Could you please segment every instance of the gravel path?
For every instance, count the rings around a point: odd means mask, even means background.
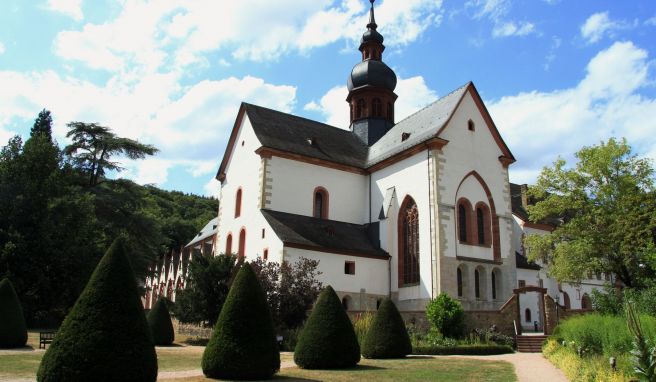
[[[544,381],[555,382],[566,382],[568,381],[563,372],[557,368],[540,353],[518,353],[484,356],[444,356],[451,358],[477,359],[484,360],[497,360],[510,362],[515,367],[515,371],[519,382],[540,382]]]

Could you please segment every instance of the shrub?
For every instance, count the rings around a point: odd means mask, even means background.
[[[503,334],[498,332],[487,329],[474,329],[473,334],[477,337],[478,341],[484,343],[488,343],[492,342],[498,345],[504,345],[512,347],[516,346],[514,338]]]
[[[21,304],[11,282],[6,278],[0,282],[0,348],[13,348],[26,346],[27,338],[27,333],[25,321]]]
[[[127,256],[124,239],[119,237],[111,246],[98,264],[85,288],[58,331],[51,345],[43,356],[37,375],[38,381],[105,381],[109,380],[122,381],[155,381],[157,377],[157,358],[140,298],[136,280]]]
[[[362,349],[364,342],[364,340],[373,322],[375,314],[371,312],[364,312],[357,315],[353,323],[354,330],[360,347]]]
[[[295,349],[294,358],[295,363],[302,368],[309,369],[328,369],[354,367],[360,360],[360,350],[353,327],[338,297],[332,287],[328,286],[320,294],[301,334]]]
[[[362,353],[365,358],[372,358],[376,359],[385,358],[402,358],[413,352],[409,336],[406,330],[404,322],[399,312],[394,304],[389,298],[385,298],[381,303],[367,334],[365,338]]]
[[[303,327],[301,326],[291,329],[283,329],[282,334],[283,339],[280,345],[280,351],[289,351],[293,352],[296,346],[299,336],[302,331]]]
[[[412,353],[416,355],[492,355],[513,353],[514,351],[512,347],[504,345],[499,345],[491,344],[487,345],[483,344],[477,345],[465,345],[443,346],[422,346],[413,348]]]
[[[155,305],[148,314],[147,319],[151,332],[154,344],[157,345],[164,346],[173,344],[174,338],[174,331],[167,305],[167,300],[161,296]]]
[[[445,293],[440,293],[437,297],[429,302],[426,308],[426,314],[430,323],[445,336],[450,337],[458,337],[463,333],[464,311],[460,303]]]
[[[632,304],[628,304],[625,308],[628,329],[633,337],[633,348],[631,352],[634,366],[634,372],[641,380],[650,381],[656,381],[656,345],[647,339],[643,331],[641,322]]]
[[[209,378],[234,379],[269,379],[280,369],[280,357],[272,320],[265,294],[250,264],[244,263],[239,271],[232,285],[217,321],[212,335],[202,357],[202,365],[203,373]]]

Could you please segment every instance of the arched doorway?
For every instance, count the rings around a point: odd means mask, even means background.
[[[545,296],[547,292],[546,288],[542,288],[537,286],[525,286],[512,290],[517,300],[517,315],[515,319],[518,329],[521,333],[544,332],[545,328],[546,316],[544,307],[545,305]]]

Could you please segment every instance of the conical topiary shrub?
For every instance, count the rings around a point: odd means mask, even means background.
[[[362,353],[365,358],[375,359],[386,358],[402,358],[413,352],[409,336],[402,318],[394,303],[389,298],[385,298],[380,305],[372,323],[364,339]]]
[[[22,307],[13,286],[7,277],[0,282],[0,348],[13,348],[25,346],[27,341],[27,332]]]
[[[63,322],[52,343],[44,355],[37,374],[37,380],[41,382],[60,381],[155,381],[157,377],[157,358],[147,322],[140,299],[135,277],[126,254],[125,242],[123,238],[118,238],[111,246],[98,264],[89,281],[72,309]]]
[[[167,306],[167,302],[165,298],[160,297],[154,307],[152,308],[147,317],[148,324],[150,328],[154,344],[161,346],[171,345],[174,340],[174,331],[169,312]]]
[[[299,367],[309,369],[328,369],[354,367],[360,360],[360,349],[353,326],[333,288],[329,285],[320,294],[302,332],[299,337],[294,354],[294,361]]]
[[[267,302],[265,293],[250,265],[246,262],[241,267],[231,287],[214,328],[213,334],[203,354],[202,363],[203,372],[207,377],[238,380],[258,380],[271,378],[280,368],[280,355],[276,341],[273,323]]]

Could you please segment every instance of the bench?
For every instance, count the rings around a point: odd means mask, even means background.
[[[40,350],[41,348],[45,349],[46,348],[46,344],[51,344],[53,340],[55,335],[55,331],[46,331],[44,332],[40,332],[39,335],[39,346]]]

